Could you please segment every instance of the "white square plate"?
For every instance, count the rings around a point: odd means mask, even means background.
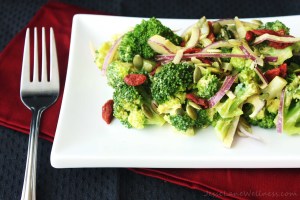
[[[289,136],[285,134],[278,134],[275,129],[269,130],[254,128],[255,133],[263,138],[264,142],[262,142],[247,138],[236,137],[231,149],[224,148],[222,144],[215,135],[213,128],[209,128],[199,131],[195,136],[191,137],[175,133],[169,126],[159,127],[149,127],[143,130],[127,129],[115,119],[109,126],[102,120],[101,113],[102,106],[108,99],[112,99],[112,89],[107,85],[106,80],[94,63],[88,43],[93,42],[95,47],[99,47],[101,43],[110,39],[112,35],[123,32],[141,22],[141,18],[92,15],[76,15],[73,20],[70,51],[68,69],[62,105],[51,155],[51,163],[53,167],[60,168],[103,167],[140,167],[163,168],[263,168],[300,167],[300,136]],[[290,16],[286,17],[262,18],[266,21],[280,20],[290,27],[292,35],[300,36],[300,16]],[[174,30],[183,30],[188,26],[196,22],[198,20],[178,19],[161,19],[162,23]]]

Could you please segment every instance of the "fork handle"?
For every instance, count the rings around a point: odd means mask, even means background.
[[[23,185],[21,200],[35,200],[36,198],[36,164],[38,140],[39,130],[40,121],[41,115],[44,109],[42,108],[40,109],[32,109],[32,119],[30,129],[28,147],[26,166]]]

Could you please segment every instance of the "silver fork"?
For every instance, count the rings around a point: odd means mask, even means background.
[[[59,77],[57,55],[54,35],[52,27],[50,30],[50,80],[48,80],[47,75],[46,43],[45,30],[46,29],[42,28],[42,56],[41,77],[39,80],[38,53],[38,45],[37,28],[34,28],[34,49],[33,73],[32,80],[30,80],[30,43],[29,38],[31,30],[27,29],[25,39],[22,68],[20,90],[20,97],[25,106],[29,108],[32,112],[32,118],[29,137],[27,157],[21,200],[36,200],[36,165],[37,149],[40,120],[42,112],[57,100],[59,93]]]

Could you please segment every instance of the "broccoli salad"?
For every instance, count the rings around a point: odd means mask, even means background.
[[[265,23],[259,20],[244,21],[237,18],[211,21],[203,17],[180,33],[173,31],[153,16],[152,18],[142,21],[126,33],[114,36],[111,40],[103,43],[95,52],[95,63],[106,77],[108,85],[114,89],[113,97],[102,108],[103,119],[109,124],[113,118],[118,119],[125,127],[142,129],[149,125],[156,125],[161,126],[168,124],[173,127],[175,131],[188,135],[193,135],[197,132],[201,134],[201,129],[212,126],[217,136],[226,148],[231,146],[235,135],[258,139],[260,138],[252,131],[252,127],[256,126],[266,129],[274,129],[274,132],[285,133],[291,135],[300,133],[300,38],[290,35],[290,30],[285,24],[278,20]]]

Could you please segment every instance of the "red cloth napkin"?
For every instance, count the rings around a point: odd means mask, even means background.
[[[61,3],[51,2],[45,5],[37,12],[33,18],[23,30],[15,36],[11,42],[6,46],[0,56],[0,93],[1,97],[0,104],[0,125],[2,125],[25,133],[29,133],[29,128],[31,117],[31,111],[24,106],[20,99],[20,80],[25,34],[26,28],[38,27],[39,28],[44,27],[49,31],[49,27],[53,27],[55,35],[58,57],[60,76],[61,92],[57,102],[44,112],[40,127],[41,137],[53,142],[53,140],[59,115],[67,68],[71,30],[73,16],[78,13],[87,14],[99,14],[99,12],[87,10],[74,6]]]
[[[300,199],[299,187],[300,179],[300,169],[130,169],[133,171],[145,175],[157,178],[190,188],[200,190],[206,192],[208,196],[214,196],[223,199]],[[40,128],[41,136],[49,141],[53,141],[60,109],[67,67],[71,30],[72,19],[74,14],[80,13],[99,14],[99,12],[82,9],[75,6],[59,3],[50,2],[40,9],[26,27],[52,27],[54,28],[58,53],[61,85],[62,90],[57,103],[44,112]],[[23,29],[6,47],[0,55],[0,125],[11,128],[24,133],[28,133],[31,117],[31,112],[21,103],[19,92],[20,88],[20,76],[24,41],[25,29]]]

